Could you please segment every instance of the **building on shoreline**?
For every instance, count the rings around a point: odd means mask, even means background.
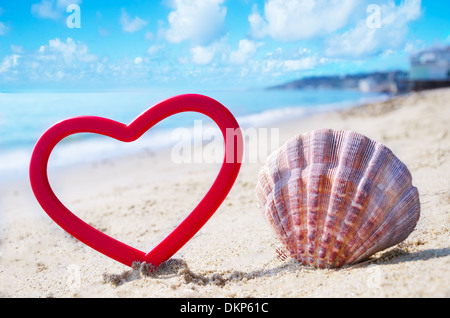
[[[424,50],[411,56],[411,65],[409,75],[409,80],[411,83],[413,91],[450,86],[450,46],[445,47],[435,48]]]

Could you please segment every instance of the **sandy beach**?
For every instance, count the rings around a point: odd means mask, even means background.
[[[398,245],[374,255],[366,262],[338,269],[317,269],[303,266],[294,260],[280,261],[274,251],[280,245],[257,207],[255,193],[258,171],[265,162],[244,162],[236,182],[228,197],[207,224],[169,261],[151,275],[138,267],[131,269],[99,253],[70,236],[51,220],[41,208],[32,194],[27,178],[22,178],[0,186],[0,297],[7,297],[245,297],[450,297],[450,89],[439,89],[402,96],[383,102],[291,120],[276,125],[280,130],[280,145],[291,136],[319,128],[330,128],[357,131],[389,147],[410,169],[421,199],[421,216],[416,228],[408,238]],[[66,169],[49,170],[50,181],[58,197],[78,216],[101,231],[142,251],[149,251],[179,224],[204,196],[218,173],[221,164],[175,164],[170,159],[170,150],[153,153],[144,150],[131,158],[112,159]]]

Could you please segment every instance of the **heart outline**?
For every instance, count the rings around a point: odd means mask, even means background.
[[[227,196],[234,184],[239,173],[243,155],[243,140],[240,128],[236,120],[230,111],[217,101],[206,96],[194,94],[177,95],[155,105],[137,117],[128,125],[106,118],[91,116],[83,116],[66,119],[52,126],[41,136],[36,144],[31,157],[29,172],[31,187],[38,202],[51,219],[71,235],[97,251],[125,265],[130,266],[136,261],[151,264],[156,268],[171,257],[189,241],[206,223],[217,210]],[[89,133],[103,135],[124,142],[134,142],[155,125],[165,119],[176,114],[184,112],[195,112],[203,114],[211,118],[221,130],[225,143],[225,154],[222,166],[212,186],[203,198],[187,217],[161,242],[149,252],[145,253],[113,238],[89,225],[74,214],[57,198],[49,183],[47,171],[49,157],[54,148],[60,141],[69,136],[80,133]],[[227,138],[228,129],[232,129],[233,142]]]

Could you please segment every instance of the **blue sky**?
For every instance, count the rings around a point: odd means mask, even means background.
[[[0,0],[0,90],[77,90],[153,88],[245,88],[269,86],[306,76],[353,73],[378,70],[409,69],[409,55],[424,48],[450,44],[450,2],[446,0],[407,0],[401,1],[379,0],[152,0],[126,1],[85,0]],[[80,28],[69,28],[67,21],[76,11],[66,12],[69,4],[78,4],[80,11]]]

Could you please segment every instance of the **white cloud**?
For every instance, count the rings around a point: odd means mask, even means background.
[[[152,41],[154,38],[154,34],[152,32],[147,30],[145,33],[145,39],[148,41]]]
[[[266,36],[270,36],[276,40],[283,41],[294,41],[308,39],[318,35],[321,35],[336,31],[344,26],[348,23],[349,18],[354,11],[358,4],[356,0],[319,0],[315,1],[307,0],[269,0],[265,3],[264,10],[264,17],[262,17],[255,6],[252,13],[248,18],[253,36],[259,38]]]
[[[264,73],[275,72],[280,72],[282,73],[299,71],[312,69],[316,66],[323,62],[319,60],[316,56],[307,56],[309,57],[304,57],[296,59],[285,59],[287,60],[279,59],[268,59],[263,62],[262,66],[262,70]]]
[[[225,61],[226,57],[226,53],[228,49],[228,46],[226,42],[226,37],[224,37],[219,40],[214,42],[209,45],[205,46],[201,46],[199,45],[191,48],[190,50],[192,58],[192,62],[197,65],[205,65],[210,64],[213,60],[215,58],[221,53],[221,61]]]
[[[62,18],[62,14],[66,9],[69,4],[80,4],[83,2],[80,0],[42,0],[41,2],[33,4],[31,8],[31,13],[35,16],[42,18],[50,19],[55,20]]]
[[[43,0],[39,3],[35,4],[32,5],[31,10],[32,14],[38,17],[43,18],[51,19],[55,20],[59,19],[61,15],[59,11],[58,11],[54,8],[54,4],[52,1],[48,0]]]
[[[110,35],[110,31],[107,29],[99,26],[98,28],[98,32],[99,36],[105,37]]]
[[[60,85],[90,85],[87,83],[94,83],[102,85],[107,85],[116,82],[129,84],[133,82],[142,83],[151,78],[155,80],[165,76],[175,70],[155,66],[149,57],[136,55],[132,58],[126,57],[114,60],[92,54],[86,44],[69,38],[65,39],[54,38],[33,50],[28,50],[24,48],[11,46],[12,55],[0,58],[0,83],[26,83],[30,84],[53,83]]]
[[[149,55],[153,55],[157,53],[161,50],[165,48],[165,44],[155,44],[151,46],[150,46],[147,51],[147,52]]]
[[[12,44],[10,45],[11,51],[15,54],[22,54],[24,51],[23,47],[21,46],[16,45]]]
[[[297,76],[301,74],[305,74],[325,64],[329,63],[330,60],[322,57],[310,49],[302,48],[285,50],[278,48],[273,51],[265,53],[265,57],[256,59],[249,58],[241,67],[241,76],[245,76],[249,75],[258,77],[259,80],[268,80],[272,81],[275,78],[289,74]],[[237,73],[235,67],[233,73]]]
[[[3,35],[5,35],[8,31],[9,29],[4,23],[0,22],[0,36]]]
[[[121,18],[120,16],[119,22],[124,32],[133,33],[140,30],[148,24],[148,22],[138,17],[133,18],[135,19],[131,19],[125,10],[126,9],[122,9]]]
[[[326,54],[329,56],[345,58],[360,58],[378,54],[382,54],[392,53],[396,50],[405,48],[407,35],[409,31],[408,24],[412,21],[417,20],[421,15],[421,0],[406,0],[397,7],[393,1],[380,6],[381,11],[380,24],[379,28],[369,27],[366,19],[359,21],[355,27],[350,29],[343,33],[330,38],[327,42]]]
[[[82,0],[57,0],[56,5],[57,8],[66,10],[66,9],[69,5],[74,4],[80,5],[82,2]]]
[[[0,36],[5,35],[9,30],[9,29],[4,23],[0,21]],[[3,10],[0,6],[0,17],[3,13]]]
[[[252,31],[252,35],[256,38],[261,38],[267,35],[267,22],[263,19],[258,11],[256,3],[253,7],[251,15],[248,18]]]
[[[205,65],[210,63],[214,57],[216,53],[215,47],[213,46],[204,47],[200,46],[196,46],[191,49],[192,58],[192,62],[195,64],[200,65]]]
[[[79,42],[77,43],[70,38],[67,38],[65,42],[61,41],[58,37],[57,39],[50,40],[48,45],[41,46],[39,50],[38,59],[44,61],[62,61],[66,64],[71,64],[75,62],[83,62],[87,63],[96,61],[98,58],[97,56],[88,52],[88,47],[83,43]]]
[[[239,41],[239,46],[238,50],[230,52],[230,62],[234,64],[243,64],[249,60],[257,51],[258,47],[262,45],[262,43],[256,43],[247,39],[244,39]]]
[[[20,73],[22,77],[26,76],[26,79],[37,82],[59,82],[63,80],[68,82],[82,80],[92,80],[98,75],[98,71],[104,69],[104,60],[101,60],[97,55],[90,53],[88,47],[85,43],[68,38],[64,40],[56,38],[48,41],[48,43],[40,46],[38,50],[34,52],[28,52],[24,53],[23,61]]]
[[[169,28],[165,33],[166,38],[169,42],[178,43],[185,41],[191,41],[194,45],[205,46],[211,43],[221,36],[224,29],[224,25],[227,8],[223,6],[224,0],[172,0],[172,7],[175,9],[168,15]]]
[[[406,43],[404,48],[404,52],[408,54],[408,55],[412,55],[417,53],[425,49],[426,47],[426,43],[422,40],[416,39],[418,40],[413,40]],[[449,38],[450,40],[450,35]]]
[[[317,58],[313,56],[311,57],[306,57],[294,60],[288,60],[284,61],[283,65],[284,71],[288,72],[304,70],[313,69],[318,63]]]
[[[17,67],[19,64],[19,58],[22,56],[15,54],[9,56],[5,56],[0,64],[0,73],[4,73],[10,69],[13,68]]]

